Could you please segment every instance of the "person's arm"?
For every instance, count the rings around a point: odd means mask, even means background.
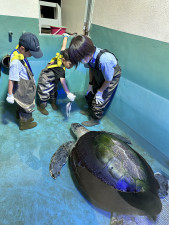
[[[103,92],[104,92],[104,90],[108,87],[109,87],[111,81],[104,81],[104,82],[101,87],[102,88],[98,89],[98,91]]]
[[[73,102],[75,100],[76,96],[72,93],[70,92],[67,86],[65,78],[60,78],[60,81],[64,90],[67,95],[68,99]]]
[[[8,103],[13,104],[14,102],[13,89],[13,87],[14,81],[10,80],[8,82],[8,91],[7,98],[6,99]]]
[[[100,89],[98,89],[95,98],[96,96],[96,104],[101,104],[104,102],[103,95],[102,97],[104,90],[108,87],[109,87],[111,81],[107,81],[105,80]]]
[[[61,51],[64,51],[66,48],[68,36],[64,36],[61,48]],[[54,64],[55,60],[53,57],[52,60],[47,64],[50,65]]]
[[[89,68],[89,84],[92,84],[93,79],[93,75],[92,70],[93,69]]]
[[[102,96],[105,89],[109,86],[111,81],[104,81],[104,82],[101,87],[101,88],[97,90],[96,97],[96,104],[101,104],[105,101],[104,100]]]
[[[70,92],[67,86],[65,78],[60,78],[60,81],[63,88],[66,94],[68,94]]]
[[[106,89],[107,88],[108,88],[111,82],[111,80],[107,81],[105,78],[106,78],[110,79],[110,75],[108,75],[115,71],[111,71],[114,70],[115,69],[111,69],[111,70],[110,72],[109,70],[109,66],[108,68],[106,63],[105,65],[102,65],[102,71],[103,75],[105,80],[100,88],[98,89],[95,98],[96,96],[96,104],[102,104],[104,101],[103,97],[103,93]],[[108,74],[106,77],[105,74]]]
[[[10,80],[8,82],[8,94],[11,95],[13,94],[13,87],[14,81]]]
[[[67,41],[68,37],[66,36],[64,36],[62,44],[61,51],[64,51],[66,49]]]

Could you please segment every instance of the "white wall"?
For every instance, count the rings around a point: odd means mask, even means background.
[[[62,0],[61,7],[62,21],[62,25],[67,27],[67,31],[70,32],[77,32],[78,34],[82,34],[83,32],[84,19],[85,15],[86,0]]]
[[[39,0],[0,0],[0,15],[16,16],[19,17],[38,18],[39,18]]]
[[[166,42],[169,42],[169,1],[167,0],[120,0],[95,0],[95,4],[93,18],[92,23],[109,28],[129,33],[158,40]]]

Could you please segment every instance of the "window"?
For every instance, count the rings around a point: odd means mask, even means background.
[[[61,9],[60,4],[61,6],[61,0],[59,1],[49,0],[51,1],[39,1],[40,10],[39,17],[39,32],[42,33],[46,33],[50,34],[51,32],[51,26],[57,27],[58,26],[62,26],[61,17]]]

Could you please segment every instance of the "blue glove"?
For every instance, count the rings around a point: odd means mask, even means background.
[[[97,91],[96,96],[95,94],[96,100],[96,104],[101,104],[105,101],[104,100],[102,97],[103,92]]]
[[[14,97],[12,93],[11,96],[8,92],[7,97],[6,99],[8,103],[13,104],[14,102]]]

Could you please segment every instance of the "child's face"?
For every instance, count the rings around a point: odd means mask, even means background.
[[[84,64],[90,63],[88,62],[92,59],[93,55],[88,55],[90,56],[87,56],[81,60],[81,63]]]
[[[19,48],[19,52],[25,56],[23,57],[26,57],[27,58],[32,56],[30,52],[31,51],[26,51],[24,47],[22,46],[20,47]]]
[[[63,58],[62,62],[65,67],[65,68],[70,69],[73,67],[72,63],[68,60],[66,60]]]
[[[32,56],[30,52],[31,51],[25,51],[24,56],[27,58]]]

